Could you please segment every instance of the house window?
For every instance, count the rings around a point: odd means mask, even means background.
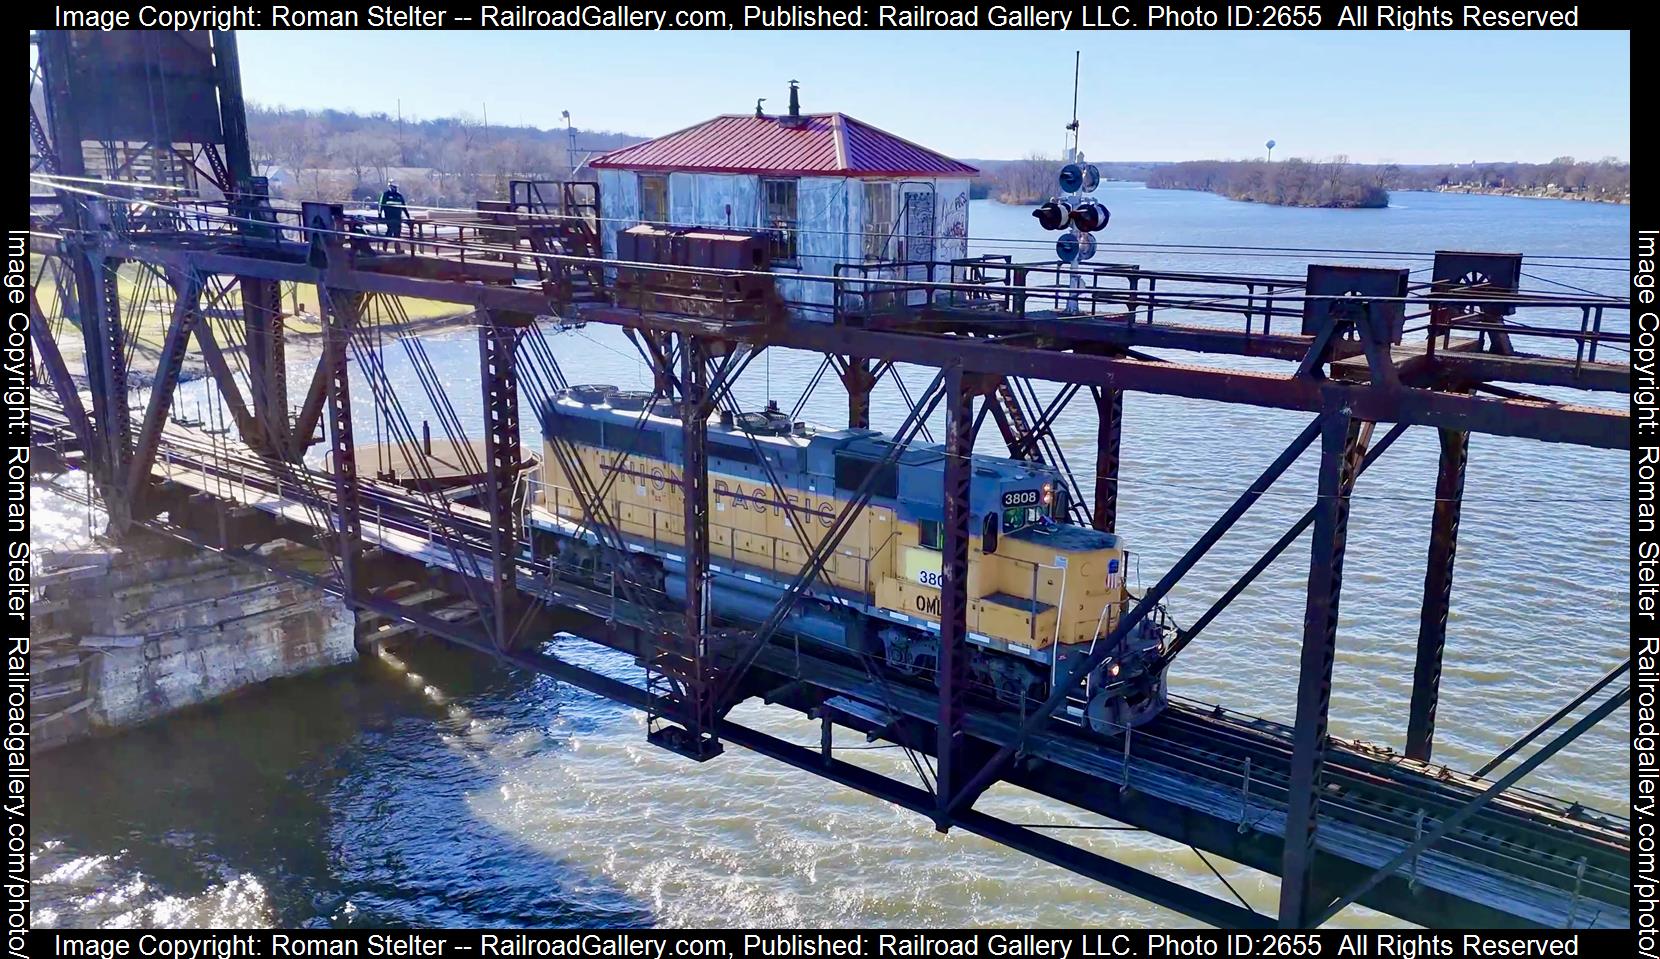
[[[863,184],[864,222],[862,251],[866,260],[881,260],[890,258],[896,226],[894,203],[894,184],[887,182],[867,182]]]
[[[666,223],[668,219],[668,178],[664,176],[640,175],[639,180],[639,197],[640,221],[646,223]]]
[[[767,179],[762,181],[765,200],[765,214],[764,227],[774,232],[772,242],[772,260],[775,264],[794,265],[797,259],[798,181],[793,179]]]

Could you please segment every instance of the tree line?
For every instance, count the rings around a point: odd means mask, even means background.
[[[1004,203],[1022,205],[1040,203],[1058,192],[1057,176],[1065,161],[1045,155],[1035,153],[1019,160],[976,160],[971,162],[980,168],[982,175],[971,185],[971,197],[976,198],[990,198]],[[1104,180],[1143,181],[1157,164],[1146,162],[1111,161],[1096,163]]]
[[[1284,205],[1316,207],[1379,207],[1387,205],[1390,190],[1486,193],[1622,202],[1630,201],[1630,165],[1609,157],[1593,162],[1562,156],[1547,163],[1481,162],[1462,164],[1353,164],[1341,156],[1323,162],[1294,158],[1270,163],[1265,160],[1162,162],[1100,162],[1104,179],[1145,181],[1149,188],[1202,190],[1242,200]],[[1035,204],[1057,193],[1056,174],[1062,161],[1036,154],[1017,161],[974,161],[983,169],[973,194],[1012,204]]]
[[[469,206],[478,199],[504,197],[509,179],[592,179],[585,160],[609,150],[639,142],[642,138],[619,133],[577,129],[573,156],[566,130],[490,124],[470,115],[436,119],[399,118],[382,113],[365,115],[332,110],[312,111],[251,104],[248,109],[249,148],[256,174],[271,176],[274,195],[347,201],[374,199],[389,180],[395,180],[411,204]]]
[[[1493,162],[1447,165],[1386,166],[1379,168],[1391,189],[1432,190],[1560,197],[1615,202],[1630,202],[1630,164],[1608,156],[1594,162],[1563,156],[1543,164]]]
[[[1151,171],[1145,184],[1150,188],[1200,190],[1219,194],[1234,199],[1288,206],[1332,208],[1374,208],[1387,206],[1389,194],[1384,178],[1374,169],[1349,164],[1343,156],[1327,162],[1315,162],[1294,158],[1272,163],[1264,161],[1196,161],[1162,165]]]

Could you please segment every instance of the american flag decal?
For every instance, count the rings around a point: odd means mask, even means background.
[[[1108,561],[1107,568],[1107,574],[1105,580],[1105,587],[1109,590],[1119,589],[1122,585],[1122,568],[1120,559],[1115,558]]]

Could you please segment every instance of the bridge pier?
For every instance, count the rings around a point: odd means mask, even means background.
[[[37,747],[49,748],[91,737],[116,733],[275,679],[349,662],[355,658],[353,614],[342,603],[311,587],[135,529],[118,547],[42,553],[43,572],[35,581],[41,593],[32,610],[31,653],[35,671],[31,693],[30,732]]]

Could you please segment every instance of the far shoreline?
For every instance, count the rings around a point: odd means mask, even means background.
[[[1629,198],[1611,199],[1561,194],[1538,194],[1497,189],[1473,189],[1405,189],[1390,191],[1391,198],[1396,194],[1426,194],[1484,196],[1523,199],[1564,201],[1628,207],[1632,204]],[[1252,199],[1231,197],[1215,191],[1169,187],[1149,187],[1142,180],[1118,180],[1111,182],[1140,184],[1143,189],[1204,193],[1232,202],[1247,203],[1291,209],[1314,209],[1335,210],[1358,209],[1383,209],[1388,207],[1301,206],[1294,204],[1276,204]],[[1048,196],[1028,201],[1005,199],[993,195],[980,198],[1006,206],[1034,206],[1048,200]]]

